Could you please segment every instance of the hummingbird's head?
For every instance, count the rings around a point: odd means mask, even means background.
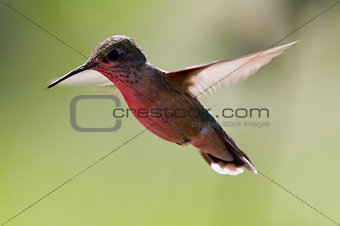
[[[136,42],[131,38],[121,35],[116,35],[118,36],[113,36],[105,40],[96,47],[93,51],[89,59],[84,64],[70,72],[64,76],[51,83],[47,88],[51,88],[64,80],[74,75],[86,70],[94,70],[99,72],[112,81],[119,82],[124,82],[124,80],[128,79],[130,74],[135,74],[143,68],[147,61],[145,56],[143,52]]]
[[[146,58],[140,47],[138,45],[132,38],[122,35],[112,36],[112,37],[108,38],[99,44],[93,51],[88,62],[94,62],[98,63],[103,60],[105,64],[106,63],[117,64],[117,62],[141,62],[145,64]]]

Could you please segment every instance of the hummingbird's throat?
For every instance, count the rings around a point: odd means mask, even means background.
[[[116,65],[115,66],[109,65],[111,66],[105,65],[100,65],[100,67],[96,67],[95,69],[106,77],[113,83],[118,87],[132,86],[131,85],[133,84],[137,84],[141,78],[136,71],[129,69],[126,68],[122,66]]]

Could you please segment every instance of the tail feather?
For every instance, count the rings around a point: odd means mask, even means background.
[[[237,175],[244,172],[243,167],[247,168],[247,169],[256,174],[257,172],[255,168],[251,163],[245,156],[241,156],[240,158],[242,162],[238,161],[239,160],[227,161],[223,160],[211,155],[211,154],[205,152],[201,150],[199,150],[199,152],[206,162],[210,165],[213,170],[220,174],[227,175]]]
[[[242,164],[239,164],[249,170],[255,174],[257,174],[257,171],[251,162],[248,156],[241,150],[240,150],[232,139],[232,138],[228,136],[224,136],[224,140],[228,149],[238,161],[239,162]]]
[[[201,128],[200,135],[194,138],[191,142],[199,151],[201,155],[211,167],[212,169],[221,174],[237,175],[243,172],[243,167],[247,169],[256,174],[257,172],[255,168],[248,157],[235,143],[232,139],[223,129],[210,114],[207,114],[209,120],[213,122],[212,126],[208,126]]]

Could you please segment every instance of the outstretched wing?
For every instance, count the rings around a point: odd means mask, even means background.
[[[227,84],[227,85],[236,83],[240,80],[244,80],[254,73],[260,68],[270,62],[272,58],[283,53],[283,51],[299,41],[296,41],[291,43],[243,56],[238,57],[196,66],[177,71],[167,73],[166,77],[170,83],[183,91],[186,91],[190,93],[194,96],[198,96],[203,93],[214,90],[216,85]]]

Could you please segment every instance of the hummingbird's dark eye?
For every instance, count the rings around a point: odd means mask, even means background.
[[[119,55],[119,53],[117,49],[113,49],[108,55],[108,59],[112,61],[114,61],[118,59]]]

